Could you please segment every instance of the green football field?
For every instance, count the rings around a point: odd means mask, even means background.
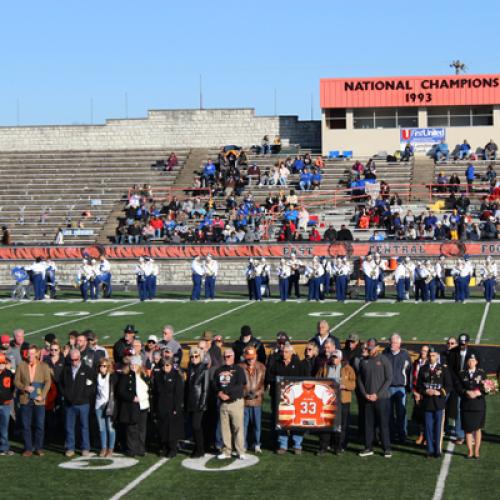
[[[207,457],[206,463],[194,463],[200,470],[192,470],[193,464],[184,453],[171,460],[157,458],[154,451],[132,463],[120,456],[112,461],[95,458],[82,462],[78,459],[68,460],[63,456],[61,448],[48,446],[45,458],[0,457],[4,482],[3,493],[13,497],[38,498],[42,492],[49,498],[66,498],[70,495],[100,499],[143,498],[207,499],[212,498],[311,498],[336,497],[348,499],[498,499],[500,444],[500,394],[487,398],[488,410],[482,455],[480,462],[465,460],[466,446],[455,447],[446,470],[444,460],[426,460],[424,450],[413,445],[395,446],[393,458],[389,460],[379,455],[362,459],[356,456],[362,445],[353,439],[349,450],[342,456],[315,457],[318,444],[316,436],[306,436],[303,456],[290,455],[280,457],[274,454],[268,410],[264,416],[264,453],[256,459],[256,463],[235,461],[230,464],[244,466],[238,470],[225,470],[226,464]],[[24,328],[28,339],[40,345],[45,334],[52,331],[64,342],[69,331],[92,329],[98,334],[101,344],[111,344],[120,337],[125,324],[134,323],[144,341],[150,334],[160,335],[164,324],[173,324],[180,342],[198,338],[206,328],[221,334],[228,343],[237,339],[242,324],[250,324],[256,336],[271,341],[279,330],[284,330],[295,340],[309,339],[314,333],[317,319],[327,319],[334,333],[342,340],[351,332],[358,332],[363,339],[373,336],[384,340],[394,332],[399,332],[405,340],[443,342],[446,337],[465,331],[475,340],[485,344],[500,344],[500,302],[487,307],[483,301],[475,299],[464,305],[447,302],[431,304],[398,303],[388,300],[366,305],[362,300],[339,304],[333,301],[322,303],[265,301],[261,303],[251,303],[234,294],[215,301],[194,303],[183,299],[166,299],[142,303],[134,298],[84,303],[76,300],[61,300],[41,303],[0,301],[0,327],[2,332],[10,332],[17,327]],[[351,412],[355,422],[358,412],[354,405]],[[13,443],[14,450],[20,451],[20,443]],[[60,467],[69,463],[70,469]]]

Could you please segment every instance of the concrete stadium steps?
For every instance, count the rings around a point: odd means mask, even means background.
[[[440,172],[444,172],[448,177],[455,172],[459,177],[462,184],[466,184],[465,173],[468,164],[471,163],[474,165],[476,174],[484,175],[487,169],[488,165],[493,164],[496,171],[497,171],[497,175],[500,175],[500,159],[496,160],[491,160],[487,161],[483,160],[476,160],[472,161],[464,160],[459,160],[455,161],[453,160],[446,162],[441,162],[434,164],[433,160],[432,160],[434,167],[433,171],[434,171],[433,183],[435,183],[437,176]]]
[[[117,203],[126,198],[129,189],[135,184],[149,184],[152,188],[167,187],[173,184],[189,154],[189,149],[175,150],[179,165],[170,172],[165,172],[153,166],[157,160],[166,160],[172,149],[136,149],[103,151],[0,152],[0,181],[4,189],[0,192],[0,224],[9,226],[13,244],[52,244],[58,227],[66,227],[69,216],[74,230],[82,222],[84,230],[93,230],[92,236],[65,236],[65,244],[90,244],[96,242],[102,229]],[[47,212],[45,225],[40,223],[40,217],[44,208]],[[82,217],[83,211],[90,211],[92,216],[89,220]],[[25,207],[23,214],[25,223],[20,225],[21,207]],[[92,200],[100,200],[101,205],[92,205]]]

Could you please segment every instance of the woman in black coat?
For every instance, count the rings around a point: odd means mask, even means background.
[[[186,394],[186,410],[190,415],[195,447],[191,456],[194,458],[199,458],[203,456],[205,451],[204,435],[202,425],[203,418],[207,408],[209,387],[210,385],[210,373],[207,364],[202,362],[202,353],[199,348],[195,347],[190,350],[190,360],[187,371]]]
[[[142,372],[141,363],[141,359],[138,355],[131,358],[130,366],[125,366],[118,381],[116,389],[116,398],[119,404],[118,417],[118,422],[122,424],[125,435],[126,447],[125,455],[132,457],[136,455],[144,457],[146,453],[145,448],[147,425],[147,421],[149,410],[149,394],[148,385]]]
[[[482,429],[485,423],[485,415],[486,411],[484,383],[486,379],[486,373],[477,367],[478,361],[474,353],[467,361],[467,369],[460,372],[458,380],[458,391],[461,397],[460,411],[461,411],[462,426],[465,433],[466,443],[468,450],[468,459],[474,458],[479,459],[482,434]]]
[[[154,378],[153,385],[153,407],[158,420],[158,427],[161,443],[161,449],[160,454],[164,453],[169,458],[176,457],[178,441],[183,438],[183,428],[184,424],[183,415],[184,385],[183,379],[179,372],[173,368],[173,359],[164,359],[163,364],[162,371],[157,373]]]

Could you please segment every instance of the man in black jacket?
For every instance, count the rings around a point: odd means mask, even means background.
[[[456,385],[461,371],[467,368],[467,360],[474,354],[480,365],[480,359],[478,351],[469,347],[470,338],[467,333],[461,333],[458,338],[458,346],[450,350],[447,359],[447,363],[454,385]],[[463,444],[465,438],[465,434],[462,428],[460,406],[460,397],[456,397],[457,403],[455,425],[455,436],[456,440],[455,444]]]
[[[249,346],[253,346],[257,352],[257,361],[258,361],[264,364],[266,363],[266,354],[264,346],[261,341],[254,337],[251,328],[247,325],[242,325],[240,332],[240,338],[234,342],[232,347],[234,351],[236,363],[242,362],[244,361],[243,354],[245,348]]]
[[[239,458],[245,460],[244,449],[244,408],[243,389],[246,383],[246,378],[243,369],[235,363],[235,352],[230,348],[225,350],[223,356],[224,360],[224,364],[214,372],[214,386],[220,406],[220,418],[222,438],[224,446],[222,453],[218,455],[218,459],[230,459],[233,447],[232,444],[234,438],[234,446]]]
[[[138,333],[134,326],[129,324],[125,327],[123,337],[116,342],[113,347],[113,357],[115,364],[117,364],[119,369],[123,362],[123,358],[127,349],[131,349],[136,335]]]
[[[340,229],[337,234],[337,241],[353,241],[353,236],[351,232],[346,226],[345,224],[342,224]]]
[[[389,390],[393,377],[391,365],[385,356],[381,355],[378,351],[377,339],[371,338],[366,344],[369,355],[365,358],[361,358],[359,365],[359,373],[357,378],[359,391],[364,400],[365,448],[358,456],[364,457],[373,455],[373,442],[375,434],[375,429],[378,425],[380,431],[384,457],[391,458],[389,424],[390,395]]]
[[[320,355],[324,353],[324,345],[325,341],[329,338],[333,340],[335,345],[335,349],[340,350],[340,342],[338,338],[331,334],[328,322],[325,320],[320,320],[317,324],[317,334],[311,339],[318,347]]]
[[[429,352],[429,363],[422,366],[419,371],[417,383],[417,397],[421,402],[421,406],[425,416],[425,435],[427,442],[427,458],[434,457],[439,458],[441,455],[441,436],[443,424],[444,412],[446,404],[446,398],[452,386],[452,381],[447,367],[438,363],[439,355],[437,351],[434,347],[430,347]]]
[[[72,349],[69,354],[71,366],[65,366],[61,376],[60,384],[65,404],[66,457],[70,458],[75,455],[75,428],[76,418],[79,417],[80,424],[82,456],[89,456],[90,452],[89,423],[90,401],[92,400],[95,390],[95,372],[81,361],[80,351],[77,349]]]

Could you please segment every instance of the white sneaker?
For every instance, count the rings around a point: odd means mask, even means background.
[[[222,454],[217,455],[217,459],[222,460],[227,460],[231,458],[231,456],[224,453],[220,453]]]
[[[260,445],[256,445],[254,451],[254,452],[258,454],[262,453],[261,447]]]
[[[242,454],[237,457],[241,460],[245,460],[246,459],[246,455],[244,454]]]

